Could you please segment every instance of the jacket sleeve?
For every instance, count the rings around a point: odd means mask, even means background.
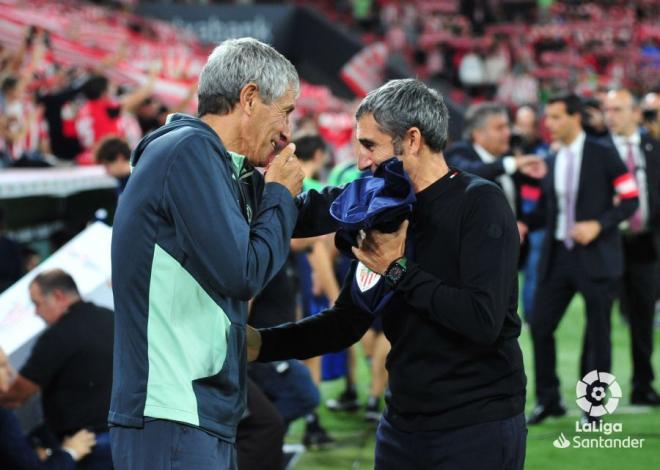
[[[550,178],[555,177],[549,172],[544,178],[541,185],[541,193],[538,201],[532,211],[526,214],[521,215],[521,221],[528,226],[529,231],[534,231],[544,227],[547,225],[547,212],[548,196],[550,188]]]
[[[447,163],[451,166],[460,170],[471,173],[486,179],[493,180],[497,177],[505,174],[503,159],[498,159],[497,161],[490,163],[485,163],[480,160],[473,160],[464,155],[462,149],[457,149],[447,154]]]
[[[4,409],[0,409],[0,460],[3,464],[3,468],[27,469],[42,470],[75,470],[76,464],[69,454],[60,449],[53,449],[53,454],[44,462],[40,461],[35,450],[29,444],[28,440],[21,430],[19,423],[13,412]]]
[[[250,226],[241,212],[232,179],[233,175],[227,164],[208,141],[192,136],[181,141],[174,150],[174,157],[165,179],[163,195],[163,207],[166,215],[176,228],[177,241],[188,257],[194,257],[204,271],[207,282],[222,295],[247,301],[258,293],[282,266],[289,251],[290,238],[297,214],[293,199],[285,187],[277,183],[269,183],[264,186],[262,200]]]
[[[355,269],[355,263],[347,276],[339,296],[334,306],[318,314],[294,323],[288,323],[277,327],[259,330],[261,334],[262,344],[258,361],[265,362],[295,358],[300,359],[306,359],[330,352],[339,351],[348,347],[358,341],[369,328],[374,318],[370,313],[361,310],[351,301],[350,286]]]
[[[417,264],[412,261],[396,289],[404,295],[406,303],[420,312],[430,320],[461,335],[474,343],[488,345],[496,341],[499,336],[513,297],[517,291],[517,264],[519,248],[519,240],[514,217],[502,193],[494,188],[489,188],[466,203],[459,230],[461,243],[459,256],[460,270],[460,280],[457,285],[453,285],[431,273],[425,271]]]
[[[323,235],[337,231],[338,227],[338,223],[330,214],[330,207],[332,203],[339,195],[342,191],[343,187],[328,186],[321,191],[311,190],[307,191],[297,196],[295,201],[299,211],[298,217],[294,231],[293,238],[303,238]]]
[[[603,151],[602,157],[605,167],[607,176],[611,182],[613,189],[613,194],[617,195],[620,202],[602,214],[598,219],[603,232],[612,229],[616,229],[621,222],[632,216],[639,205],[638,190],[634,177],[628,170],[626,166],[619,156],[615,149],[608,149]]]

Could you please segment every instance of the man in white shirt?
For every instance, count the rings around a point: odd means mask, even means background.
[[[582,104],[580,98],[573,94],[552,96],[546,109],[546,124],[554,141],[560,144],[559,152],[548,159],[548,174],[543,182],[541,200],[537,209],[527,220],[531,229],[546,225],[547,233],[539,266],[539,279],[534,306],[534,315],[530,323],[534,352],[537,405],[528,418],[528,425],[540,423],[548,417],[565,415],[566,411],[561,402],[559,382],[556,372],[556,357],[554,333],[574,295],[579,292],[584,297],[586,308],[586,330],[581,362],[581,377],[590,371],[609,372],[611,367],[610,316],[617,284],[623,270],[621,240],[618,225],[632,215],[638,205],[636,185],[634,179],[612,147],[586,135],[582,128]],[[592,421],[599,418],[585,414],[582,419]]]
[[[653,349],[653,322],[656,293],[658,256],[660,252],[660,230],[658,216],[658,199],[660,192],[660,143],[649,136],[641,133],[639,127],[640,117],[638,101],[628,89],[612,90],[607,94],[604,104],[605,119],[613,142],[622,160],[634,176],[639,190],[639,207],[632,216],[620,226],[623,236],[624,270],[621,283],[620,302],[622,312],[628,320],[631,337],[633,368],[631,403],[660,406],[660,396],[651,386],[654,377],[651,360]]]

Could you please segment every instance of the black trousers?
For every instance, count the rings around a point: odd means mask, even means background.
[[[281,470],[283,466],[283,455],[282,450],[285,432],[285,425],[282,417],[274,406],[252,380],[247,379],[247,401],[248,415],[241,420],[237,429],[236,443],[238,466],[239,470]]]
[[[391,425],[385,417],[381,418],[377,431],[375,454],[375,470],[425,470],[429,469],[440,470],[522,470],[524,466],[527,430],[523,413],[510,418],[442,431],[404,432]]]
[[[580,362],[580,377],[593,370],[609,372],[611,368],[611,313],[613,301],[616,295],[617,279],[595,279],[588,277],[572,250],[567,250],[562,242],[555,242],[548,275],[538,285],[534,303],[534,316],[530,325],[533,344],[537,402],[545,405],[558,403],[560,399],[559,381],[556,371],[556,350],[554,334],[570,303],[576,293],[583,294],[586,306],[586,326],[582,354]]]
[[[633,369],[632,385],[634,390],[646,390],[651,387],[654,377],[651,362],[651,358],[653,351],[653,321],[654,317],[657,279],[656,258],[649,255],[654,252],[652,234],[648,234],[624,236],[624,273],[621,280],[620,303],[622,312],[629,322],[631,338]]]

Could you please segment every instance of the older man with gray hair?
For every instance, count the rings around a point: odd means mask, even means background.
[[[500,188],[485,179],[448,168],[442,153],[447,140],[448,112],[441,96],[416,79],[394,80],[371,92],[361,103],[356,113],[360,169],[375,170],[394,155],[401,160],[417,197],[410,221],[404,221],[396,232],[387,234],[371,229],[353,251],[356,259],[333,308],[300,322],[261,330],[248,329],[248,355],[251,360],[268,361],[292,358],[302,359],[345,348],[360,339],[375,317],[358,306],[351,288],[356,271],[364,273],[366,268],[385,279],[393,295],[381,312],[384,333],[392,346],[387,362],[389,385],[386,411],[378,426],[376,448],[376,469],[523,469],[527,433],[523,414],[526,382],[518,339],[522,325],[517,314],[517,260],[519,247],[516,221]]]
[[[327,210],[332,191],[322,194],[311,192],[296,199],[304,177],[290,141],[289,117],[299,90],[298,74],[292,64],[272,47],[253,39],[226,40],[212,52],[199,78],[199,118],[182,115],[172,115],[166,125],[145,137],[131,154],[133,172],[118,207],[113,227],[112,258],[116,322],[113,393],[109,416],[114,464],[119,468],[236,468],[235,429],[245,410],[246,380],[245,326],[247,317],[247,303],[279,270],[286,258],[292,233],[307,237],[333,230]],[[265,177],[253,168],[267,165]]]

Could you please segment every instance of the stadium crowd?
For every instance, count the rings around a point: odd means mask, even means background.
[[[587,319],[581,352],[582,371],[611,369],[610,325],[613,302],[618,298],[631,335],[633,371],[632,404],[660,405],[651,364],[659,277],[660,239],[660,49],[659,6],[653,1],[592,3],[572,2],[538,2],[356,1],[346,3],[320,2],[319,8],[361,32],[368,50],[437,86],[466,109],[463,136],[449,143],[444,153],[449,166],[495,182],[501,188],[517,220],[520,240],[521,316],[532,331],[537,405],[526,421],[529,426],[566,413],[556,377],[554,331],[575,293],[584,295]],[[131,175],[130,154],[142,137],[162,126],[171,113],[195,111],[197,76],[207,51],[189,37],[181,43],[180,56],[151,61],[132,55],[128,40],[148,41],[152,51],[161,50],[173,37],[169,27],[130,15],[108,15],[103,7],[86,5],[81,17],[92,15],[104,24],[106,37],[121,39],[122,46],[98,55],[64,53],[66,45],[47,28],[21,24],[9,9],[0,14],[0,21],[11,22],[14,33],[0,36],[0,169],[101,164],[117,182],[118,199]],[[14,468],[111,468],[107,422],[112,374],[112,315],[81,298],[69,273],[54,270],[37,276],[30,286],[30,297],[48,326],[23,368],[14,372],[0,349],[0,467]],[[237,431],[239,468],[287,468],[282,446],[290,423],[304,419],[303,443],[309,450],[334,445],[335,439],[319,417],[317,408],[363,413],[366,422],[377,422],[383,410],[388,378],[385,363],[390,346],[377,319],[356,347],[320,358],[249,364],[248,411]],[[316,314],[335,304],[349,261],[336,250],[332,235],[292,241],[287,263],[249,304],[249,325],[266,328]],[[305,175],[303,190],[343,185],[370,173],[358,168],[353,114],[357,104],[336,99],[326,88],[303,83],[292,121],[292,138]],[[10,239],[0,213],[0,293],[34,267],[34,251]],[[40,391],[46,424],[27,440],[10,411]],[[358,401],[356,366],[366,359],[371,377],[366,403]],[[319,386],[322,379],[344,379],[345,392],[322,403]],[[366,91],[354,79],[348,83],[359,95]],[[43,12],[58,2],[37,1]],[[98,315],[90,327],[85,312]],[[574,27],[576,22],[592,23],[588,29]],[[141,79],[124,79],[134,71]]]

